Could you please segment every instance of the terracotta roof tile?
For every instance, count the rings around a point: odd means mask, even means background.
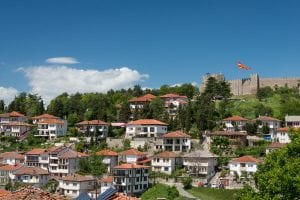
[[[29,187],[24,187],[10,193],[1,199],[2,200],[64,200],[67,198],[54,194],[54,195],[44,191],[42,189]]]
[[[20,154],[17,152],[5,152],[0,154],[0,158],[15,158],[20,160],[24,160],[25,159],[24,155]]]
[[[162,98],[187,98],[187,96],[183,96],[176,94],[172,93],[168,93],[170,94],[166,94],[159,97]]]
[[[10,122],[3,125],[8,126],[26,126],[30,127],[34,125],[30,124],[24,122],[12,121],[14,122]]]
[[[13,111],[9,113],[6,113],[0,114],[0,117],[24,117],[26,116],[18,112],[14,111]]]
[[[39,124],[64,124],[64,122],[62,120],[58,119],[44,119],[36,123]]]
[[[88,121],[86,120],[81,122],[80,122],[76,124],[77,126],[80,125],[78,126],[83,125],[107,125],[109,124],[105,122],[100,120],[92,120]]]
[[[139,150],[133,149],[128,149],[130,150],[126,150],[118,153],[118,155],[145,155],[146,153],[138,151]]]
[[[44,153],[47,151],[45,149],[35,148],[36,149],[32,149],[32,150],[25,153],[25,155],[39,155]]]
[[[12,193],[8,191],[3,189],[0,189],[0,199],[4,198],[10,194]]]
[[[246,136],[247,134],[242,132],[234,131],[217,131],[213,132],[207,133],[208,136],[231,136],[235,135],[242,136]]]
[[[79,158],[84,157],[88,157],[88,155],[84,153],[74,151],[70,149],[70,150],[67,151],[63,153],[58,157],[61,158],[77,158],[77,157]]]
[[[127,195],[122,193],[118,193],[115,197],[112,198],[112,200],[139,200],[139,198],[135,197],[127,196]]]
[[[248,121],[249,119],[241,117],[242,116],[234,116],[230,117],[223,119],[223,121]]]
[[[247,156],[244,156],[237,158],[232,159],[232,162],[248,163],[257,163],[261,162],[261,161],[251,156],[245,155]]]
[[[113,176],[108,176],[103,178],[99,181],[102,183],[112,183],[113,181]]]
[[[61,180],[66,181],[80,182],[87,181],[91,181],[95,180],[94,178],[90,177],[77,174],[69,174],[69,175],[62,177]]]
[[[290,132],[288,131],[292,130],[298,131],[300,129],[297,127],[283,127],[279,128],[275,131],[278,132]]]
[[[140,119],[138,120],[129,122],[129,123],[126,124],[128,125],[161,125],[165,126],[169,125],[165,123],[154,119]]]
[[[24,166],[22,167],[15,172],[16,175],[34,175],[36,174],[41,175],[45,175],[49,174],[49,172],[41,168],[37,167],[32,167]]]
[[[181,157],[179,155],[173,152],[167,151],[163,151],[165,152],[162,152],[158,154],[152,156],[152,157],[165,158],[172,158]]]
[[[113,167],[113,169],[138,169],[145,168],[149,168],[149,166],[140,165],[132,164],[124,163],[126,164],[123,164]]]
[[[156,98],[157,97],[151,94],[146,94],[146,95],[139,97],[135,97],[129,100],[129,102],[149,102]]]
[[[189,138],[192,136],[188,135],[182,131],[173,131],[175,132],[170,132],[163,135],[164,138]]]
[[[33,118],[31,119],[58,119],[60,118],[46,113],[38,116],[31,117]]]
[[[106,156],[118,156],[118,153],[117,152],[106,149],[104,150],[99,151],[95,154],[99,155]]]
[[[272,117],[266,116],[260,116],[255,120],[266,121],[279,121],[281,120]]]
[[[0,171],[14,171],[22,167],[22,165],[18,164],[20,165],[6,165],[0,166]]]

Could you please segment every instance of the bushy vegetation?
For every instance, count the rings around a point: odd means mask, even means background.
[[[232,200],[234,197],[235,193],[236,193],[240,190],[230,190],[222,189],[208,188],[200,187],[198,188],[194,187],[191,189],[187,191],[192,194],[194,196],[200,199],[207,200]]]
[[[163,184],[155,184],[145,192],[142,194],[141,199],[144,200],[157,200],[157,198],[165,198],[168,200],[181,200],[180,196],[179,198],[179,193],[175,187],[176,186],[171,187]]]

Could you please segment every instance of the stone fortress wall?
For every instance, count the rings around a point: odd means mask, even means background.
[[[228,80],[228,83],[230,83],[231,91],[232,95],[243,95],[256,94],[258,88],[269,86],[273,88],[276,86],[280,87],[283,86],[287,85],[289,87],[298,87],[300,84],[300,77],[296,77],[292,78],[288,77],[280,78],[260,78],[258,74],[251,74],[249,78],[245,78],[232,80]],[[204,92],[206,82],[209,77],[215,77],[217,80],[222,81],[220,80],[225,80],[225,78],[223,74],[208,74],[210,73],[203,75],[203,81],[200,87],[200,92]]]

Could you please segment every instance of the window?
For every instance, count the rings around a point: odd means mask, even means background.
[[[155,128],[154,127],[150,127],[150,132],[154,132],[155,130]]]
[[[72,193],[75,194],[77,193],[76,190],[73,190]]]
[[[148,128],[147,127],[143,127],[143,132],[148,132]]]
[[[138,185],[135,185],[135,190],[138,190]]]
[[[164,171],[169,171],[169,167],[164,167]]]
[[[139,182],[139,177],[137,177],[136,180],[136,182]]]
[[[144,181],[147,181],[147,177],[144,177]]]
[[[77,186],[77,183],[73,183],[73,186]]]

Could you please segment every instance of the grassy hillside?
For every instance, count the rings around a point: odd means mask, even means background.
[[[206,188],[198,188],[194,187],[191,189],[187,191],[189,192],[196,197],[201,199],[202,200],[232,200],[234,195],[238,190],[228,190],[224,189]]]
[[[171,187],[167,185],[163,184],[155,184],[155,185],[142,194],[141,199],[144,200],[157,200],[157,198],[165,198],[168,200],[184,200],[184,198],[179,197],[179,194],[175,187]]]

